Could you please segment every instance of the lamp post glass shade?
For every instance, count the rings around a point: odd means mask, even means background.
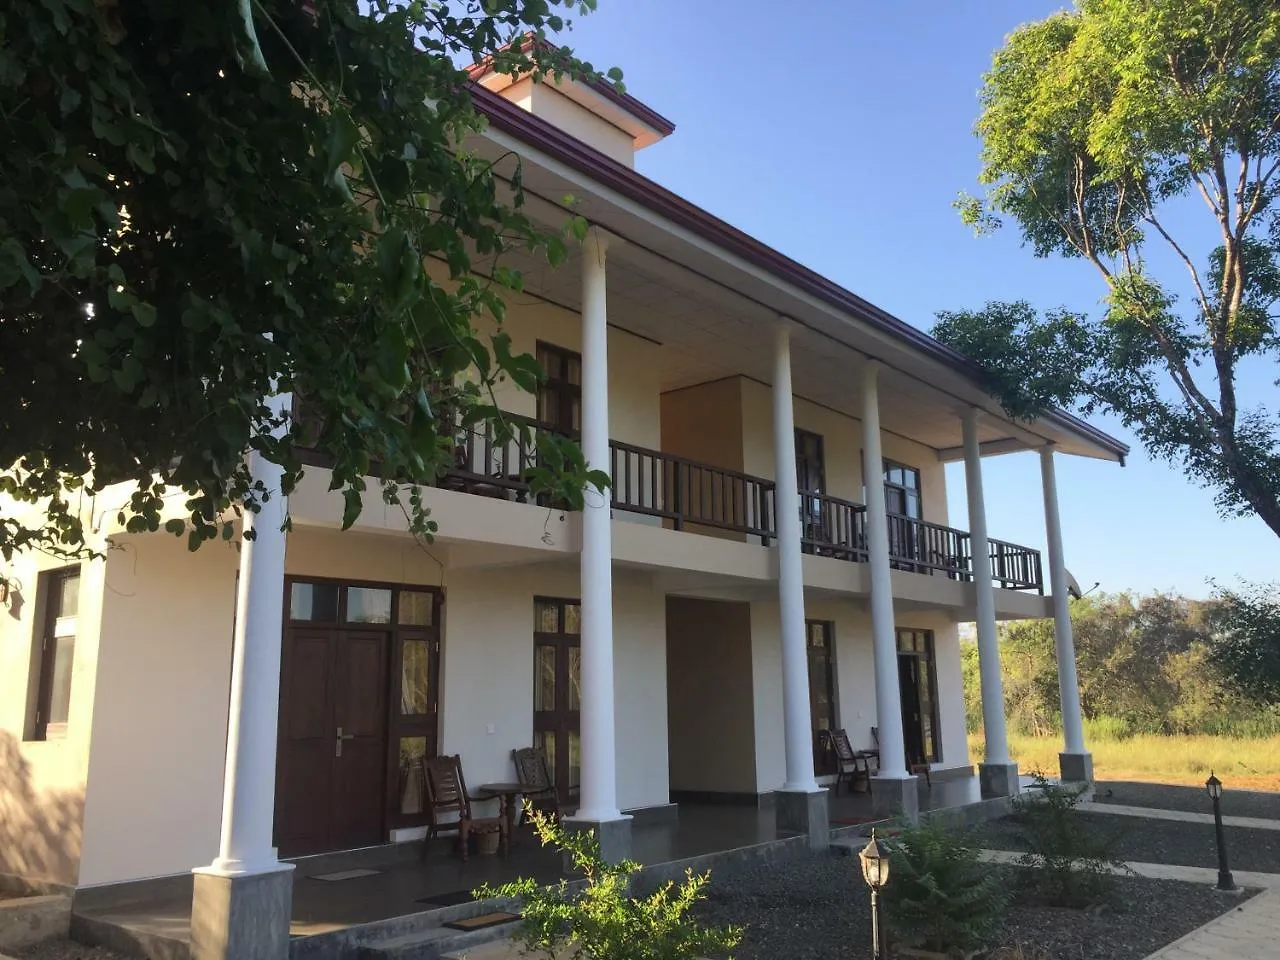
[[[860,851],[859,855],[863,876],[869,887],[874,891],[879,891],[887,882],[889,875],[889,856],[877,839],[873,830],[868,844]]]
[[[1210,778],[1206,782],[1205,786],[1209,796],[1214,800],[1220,799],[1222,794],[1222,783],[1211,770]]]

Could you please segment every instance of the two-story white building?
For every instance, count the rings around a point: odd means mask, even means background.
[[[511,172],[519,158],[533,214],[555,226],[571,211],[593,224],[588,238],[561,268],[516,258],[526,289],[510,298],[506,330],[549,374],[537,396],[511,390],[499,399],[513,416],[580,437],[589,461],[612,472],[613,488],[573,514],[533,501],[520,478],[531,454],[482,432],[459,435],[455,470],[424,494],[440,527],[433,545],[416,543],[399,512],[371,493],[356,527],[346,533],[323,465],[312,466],[288,505],[292,532],[276,536],[266,513],[252,551],[216,542],[188,554],[184,539],[113,531],[117,502],[105,494],[92,505],[92,527],[111,542],[105,559],[65,568],[31,555],[0,568],[12,585],[0,608],[0,871],[80,888],[203,870],[208,877],[283,876],[278,858],[418,839],[427,820],[418,775],[422,757],[459,753],[471,784],[512,779],[512,749],[542,747],[560,787],[616,855],[627,850],[631,817],[678,817],[681,803],[773,804],[780,828],[825,839],[831,754],[825,731],[846,729],[855,747],[881,751],[872,793],[881,810],[913,812],[919,792],[911,767],[927,764],[934,780],[974,774],[966,743],[957,624],[976,620],[982,660],[988,795],[1018,789],[1005,741],[995,621],[1056,616],[1066,732],[1063,776],[1091,778],[1080,728],[1054,476],[1056,455],[1123,461],[1127,447],[1065,412],[1013,423],[987,393],[974,364],[915,329],[634,172],[633,152],[672,133],[672,124],[630,96],[584,84],[536,85],[478,71],[476,97],[491,126],[467,145]],[[1050,556],[993,538],[984,527],[982,456],[1037,450],[1044,490],[1027,491],[1027,510],[1045,510]],[[949,527],[944,465],[964,460],[971,530]]]

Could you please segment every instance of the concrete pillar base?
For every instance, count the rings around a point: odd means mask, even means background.
[[[830,825],[828,809],[828,792],[824,788],[814,792],[785,790],[775,792],[775,829],[780,833],[793,833],[807,836],[810,849],[826,849],[830,841]]]
[[[1094,780],[1093,762],[1091,753],[1059,753],[1061,778],[1065,782],[1072,782],[1093,784]]]
[[[571,831],[593,831],[598,841],[602,858],[608,863],[615,864],[631,858],[632,848],[632,816],[622,815],[615,819],[603,820],[592,820],[567,817],[562,821],[565,829]],[[567,855],[565,867],[569,866]]]
[[[979,763],[979,779],[981,795],[985,798],[1005,796],[1016,796],[1020,793],[1019,771],[1016,763]]]
[[[231,876],[199,870],[194,871],[190,950],[191,960],[288,960],[293,880],[293,865],[281,864],[280,869],[271,872]]]
[[[914,776],[903,778],[888,778],[876,776],[871,778],[872,812],[877,819],[898,818],[913,824],[918,822],[919,814],[918,778]]]

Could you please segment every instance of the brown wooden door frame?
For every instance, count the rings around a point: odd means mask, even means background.
[[[440,639],[443,629],[443,593],[439,588],[416,584],[290,575],[285,577],[281,697],[276,789],[276,835],[287,836],[281,818],[290,816],[280,801],[290,795],[285,780],[289,763],[287,722],[294,636],[329,637],[329,675],[341,674],[346,668],[342,637],[381,637],[381,661],[376,670],[379,680],[374,696],[380,718],[375,735],[360,744],[344,740],[344,749],[350,758],[356,751],[377,752],[377,771],[370,766],[360,773],[361,793],[353,795],[357,801],[367,794],[370,806],[362,814],[364,839],[353,841],[338,837],[323,841],[330,850],[348,843],[384,842],[391,828],[426,824],[426,810],[405,815],[400,809],[399,750],[401,737],[424,737],[427,758],[439,751]],[[401,713],[402,659],[406,643],[422,640],[428,643],[428,708],[426,713],[407,717]],[[329,585],[338,590],[333,620],[291,620],[291,600],[294,583]],[[391,591],[390,623],[346,622],[349,587]],[[431,596],[430,624],[399,624],[402,596],[412,593],[425,593]],[[327,732],[328,755],[335,760],[339,706],[333,700],[337,693],[333,680],[327,680],[323,707]],[[376,797],[377,813],[372,812]]]
[[[942,758],[940,735],[940,716],[933,631],[899,627],[895,632],[899,642],[903,634],[920,634],[925,647],[923,651],[898,649],[899,684],[902,701],[903,731],[909,754],[912,738],[918,742],[925,761],[940,762]],[[926,714],[929,722],[930,736],[927,743],[924,732]],[[926,687],[929,701],[927,708],[922,704]]]
[[[826,733],[839,727],[838,689],[833,621],[807,619],[806,624],[806,656],[808,669],[810,718],[813,737],[814,761],[815,773],[822,775],[836,772],[835,757]],[[824,680],[826,703],[826,716],[822,717],[822,707],[815,699],[815,665],[819,658],[815,656],[815,647],[812,642],[814,628],[821,630],[822,648],[825,652],[826,674]]]
[[[541,746],[541,734],[552,733],[555,739],[555,755],[546,757],[553,775],[560,801],[570,803],[575,788],[570,778],[570,737],[581,732],[580,705],[577,710],[571,708],[572,668],[572,654],[574,650],[580,651],[580,634],[571,633],[566,630],[567,608],[574,607],[580,611],[580,601],[574,599],[541,597],[534,597],[535,624],[534,641],[535,695],[533,725],[535,746]],[[540,679],[537,672],[539,667],[538,647],[554,649],[554,709],[537,711],[536,686]],[[538,612],[542,604],[555,605],[558,611],[559,630],[554,632],[539,630]]]

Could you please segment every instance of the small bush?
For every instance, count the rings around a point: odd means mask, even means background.
[[[1094,825],[1083,822],[1077,808],[1085,788],[1069,788],[1048,782],[1042,774],[1035,773],[1037,790],[1016,799],[1014,803],[1022,841],[1028,850],[1018,862],[1034,871],[1036,892],[1049,903],[1060,906],[1084,907],[1105,899],[1114,889],[1116,872],[1129,870],[1113,853],[1122,833],[1099,831]]]
[[[885,889],[886,918],[896,943],[962,955],[980,945],[996,924],[1008,903],[1004,880],[999,873],[979,864],[977,848],[966,842],[964,835],[933,823],[903,828],[897,838],[887,844],[891,851],[890,880]]]
[[[679,887],[670,881],[645,897],[630,896],[631,880],[642,866],[629,860],[613,865],[602,860],[597,839],[592,833],[566,831],[559,823],[525,807],[542,844],[568,854],[576,871],[585,877],[585,888],[572,892],[566,880],[548,888],[527,877],[494,889],[486,885],[475,892],[479,898],[500,897],[522,900],[524,918],[514,938],[529,951],[543,951],[562,960],[684,960],[729,954],[741,940],[741,929],[733,928],[704,927],[689,914],[693,906],[701,900],[710,874],[694,875],[690,870]]]

